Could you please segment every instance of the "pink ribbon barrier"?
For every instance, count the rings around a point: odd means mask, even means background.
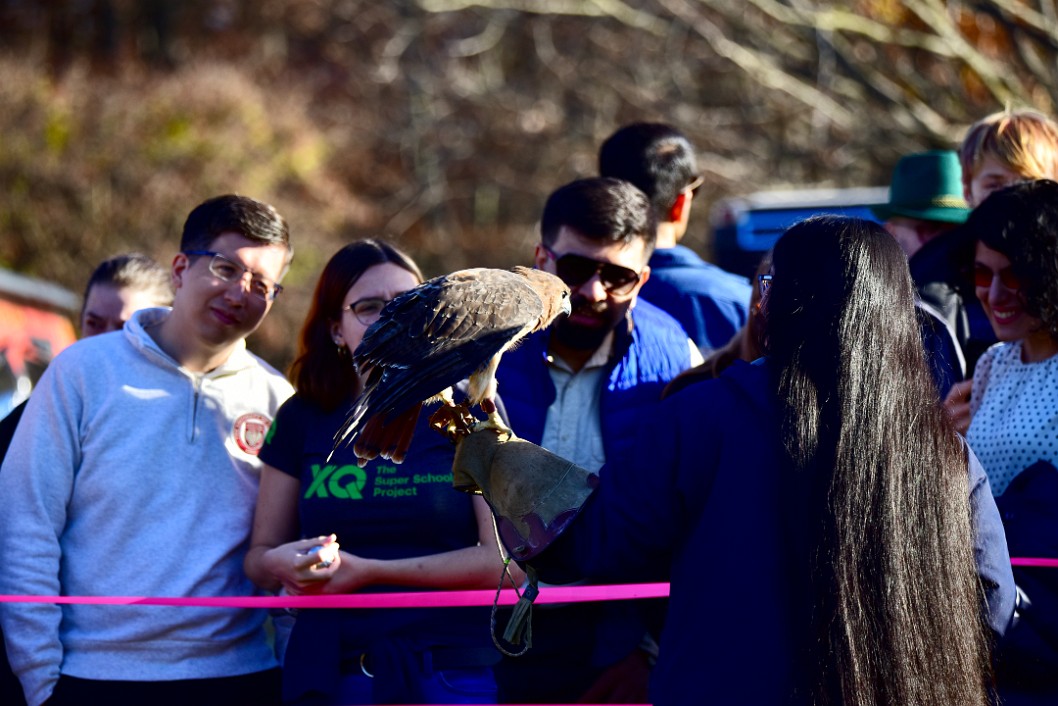
[[[52,596],[0,595],[0,603],[40,603],[63,604],[187,606],[233,608],[388,608],[419,608],[491,606],[497,594],[491,590],[449,591],[331,595],[269,596],[138,597],[134,596]],[[537,604],[624,600],[665,597],[669,595],[669,583],[597,585],[557,587],[550,586],[543,590],[533,603]],[[499,604],[508,606],[516,604],[518,596],[511,588],[500,592]]]
[[[0,595],[0,603],[40,603],[63,604],[185,606],[229,608],[320,608],[367,609],[465,607],[492,605],[497,593],[491,590],[456,591],[352,594],[342,595],[158,597],[126,596],[56,596]],[[669,583],[644,584],[589,585],[579,586],[549,586],[541,591],[534,603],[539,604],[627,600],[668,597]],[[1016,557],[1011,559],[1012,566],[1058,568],[1058,558]],[[511,588],[500,592],[498,605],[509,606],[516,604],[518,596]]]
[[[39,603],[62,604],[186,606],[229,608],[385,608],[462,607],[491,605],[496,596],[495,591],[486,590],[335,595],[287,596],[176,597],[62,596],[0,595],[0,603]],[[652,583],[591,586],[546,587],[535,600],[535,604],[567,603],[668,597],[669,583]],[[1012,566],[1058,568],[1058,558],[1015,557],[1011,559]],[[499,604],[507,606],[515,604],[519,596],[511,589],[500,591]]]
[[[1058,568],[1058,559],[1054,558],[1015,557],[1011,559],[1012,566],[1019,567],[1037,567]]]

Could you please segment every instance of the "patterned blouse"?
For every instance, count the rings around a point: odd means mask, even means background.
[[[979,361],[975,370],[971,396],[972,421],[967,434],[967,440],[984,466],[994,495],[1001,496],[1011,481],[1024,469],[1043,458],[1058,467],[1058,354],[1039,362],[1025,363],[1021,361],[1022,343],[1018,342],[996,344],[988,349]]]

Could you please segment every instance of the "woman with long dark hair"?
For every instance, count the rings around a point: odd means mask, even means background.
[[[482,500],[451,491],[452,445],[427,428],[429,413],[422,414],[406,460],[399,465],[377,458],[361,469],[350,446],[334,449],[334,439],[362,386],[350,356],[389,300],[423,282],[420,270],[409,257],[388,243],[374,239],[353,242],[334,254],[321,274],[290,373],[297,393],[281,407],[260,455],[264,467],[245,572],[264,590],[284,588],[290,593],[345,593],[407,589],[495,588],[503,569],[488,509]],[[302,704],[436,703],[491,703],[496,699],[491,666],[499,658],[482,626],[488,612],[477,608],[447,609],[410,608],[386,611],[302,611],[295,620],[283,664],[284,701]],[[465,397],[465,383],[455,393]]]
[[[990,634],[1004,631],[1013,611],[1013,585],[1000,522],[982,468],[953,429],[938,402],[923,349],[906,257],[881,226],[858,219],[819,216],[789,228],[774,248],[772,272],[762,277],[766,356],[752,365],[736,362],[719,379],[692,385],[666,399],[640,438],[650,464],[610,464],[600,472],[599,487],[565,535],[532,562],[545,580],[577,574],[656,578],[666,571],[671,583],[670,605],[652,685],[652,703],[853,704],[988,704]]]
[[[973,554],[973,528],[967,502],[967,449],[938,405],[923,350],[906,263],[894,241],[864,221],[827,219],[795,225],[776,247],[773,285],[766,301],[767,354],[777,392],[782,447],[792,473],[779,481],[800,501],[790,508],[794,524],[802,524],[801,544],[792,550],[811,570],[807,589],[813,608],[805,654],[817,679],[806,686],[817,703],[982,703],[987,661],[986,643],[978,619],[981,606]]]

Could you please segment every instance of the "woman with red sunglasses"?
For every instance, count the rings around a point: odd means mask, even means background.
[[[1058,182],[1040,180],[1011,186],[987,198],[971,215],[963,229],[974,241],[974,289],[1000,342],[989,349],[979,361],[970,391],[968,383],[953,389],[947,400],[959,429],[964,432],[987,471],[994,495],[1000,496],[1019,473],[1040,458],[1058,465],[1058,270]]]
[[[967,382],[950,394],[947,401],[961,416],[961,427],[987,473],[1002,518],[1011,556],[1058,557],[1058,314],[1058,183],[1048,180],[1021,183],[993,193],[972,213],[964,227],[968,237],[974,238],[974,287],[999,341],[982,355],[975,370],[969,400],[965,400]],[[1016,619],[999,646],[997,683],[1002,701],[1009,704],[1058,703],[1058,572],[1050,568],[1014,567],[1019,599]]]

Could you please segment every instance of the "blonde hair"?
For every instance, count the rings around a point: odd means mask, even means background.
[[[1044,178],[1058,180],[1058,123],[1042,113],[1031,109],[1008,109],[988,116],[976,122],[968,130],[959,150],[964,185],[969,185],[983,160],[990,156],[1000,161],[1003,165],[1027,179],[1039,179]]]

